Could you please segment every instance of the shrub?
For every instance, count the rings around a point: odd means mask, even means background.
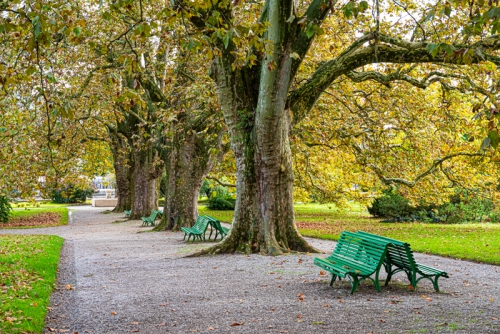
[[[409,217],[415,209],[409,204],[409,201],[395,191],[391,190],[385,190],[382,195],[374,200],[371,207],[367,207],[370,214],[376,217],[384,218],[405,217]]]
[[[235,210],[235,199],[230,196],[228,188],[221,186],[217,186],[212,189],[211,196],[208,200],[207,207],[211,210]]]
[[[207,207],[211,210],[234,210],[235,208],[235,199],[229,198],[215,197],[213,197],[208,200]]]
[[[7,223],[9,219],[10,216],[11,206],[7,197],[5,196],[0,196],[0,222],[3,223]]]
[[[52,201],[56,203],[82,203],[86,201],[87,197],[92,196],[93,192],[92,188],[84,188],[76,186],[72,184],[68,184],[63,188],[55,190],[52,190]]]
[[[467,222],[496,221],[500,220],[500,212],[495,213],[494,208],[494,204],[492,200],[470,195],[467,191],[457,189],[456,193],[449,197],[449,201],[439,206],[420,204],[416,207],[411,206],[405,198],[399,194],[393,191],[384,191],[382,196],[375,199],[372,206],[367,209],[374,217],[388,218],[387,222],[417,221],[421,222],[434,223],[444,222],[453,224]]]

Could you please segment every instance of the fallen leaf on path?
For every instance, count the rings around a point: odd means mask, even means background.
[[[139,329],[134,329],[132,330],[130,331],[132,332],[139,332]]]
[[[382,323],[385,323],[386,321],[382,319],[380,319],[381,324]]]
[[[166,326],[166,323],[164,322],[162,323],[155,325],[159,327],[162,326]]]
[[[301,293],[299,293],[298,296],[299,301],[303,302],[304,300],[304,295]]]
[[[56,332],[57,330],[55,328],[47,327],[47,330],[51,332]]]
[[[116,312],[112,311],[111,310],[111,315],[116,315]]]
[[[130,323],[133,325],[137,325],[140,323],[135,321]]]
[[[231,324],[230,325],[230,326],[235,327],[236,326],[240,326],[244,324],[244,322],[235,322]]]
[[[490,302],[494,302],[494,299],[492,298],[490,298]]]
[[[322,276],[326,275],[325,271],[321,271],[320,270],[319,275]]]
[[[329,306],[329,304],[326,304],[321,307],[325,308],[328,308]]]
[[[207,329],[209,330],[213,330],[215,329],[211,326]]]
[[[67,290],[72,290],[75,288],[70,284],[66,284],[65,286]]]
[[[159,304],[159,306],[167,306],[167,303],[162,303],[164,304]]]
[[[297,318],[299,318],[299,319],[303,317],[299,314],[298,316],[297,314]]]

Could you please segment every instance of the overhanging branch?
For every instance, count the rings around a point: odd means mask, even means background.
[[[206,179],[213,180],[220,184],[222,186],[227,187],[231,187],[236,188],[236,185],[223,182],[218,179],[219,178],[211,177],[207,176]]]
[[[472,157],[482,157],[485,155],[482,153],[470,153],[460,152],[458,153],[450,154],[441,158],[434,160],[433,164],[427,170],[420,174],[412,181],[406,179],[400,178],[389,178],[384,176],[381,168],[371,163],[366,166],[374,171],[377,176],[384,184],[391,185],[396,183],[404,185],[412,188],[422,179],[427,176],[431,174],[446,161],[459,156]]]

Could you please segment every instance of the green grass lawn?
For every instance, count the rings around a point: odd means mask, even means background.
[[[34,217],[38,216],[44,213],[55,213],[59,215],[59,220],[58,218],[56,222],[52,221],[50,224],[43,221],[31,226],[14,226],[15,224],[11,227],[7,224],[2,224],[0,228],[34,228],[50,226],[55,226],[66,225],[68,222],[68,213],[67,204],[55,204],[50,203],[46,204],[41,204],[40,207],[34,207],[30,206],[24,207],[17,207],[17,203],[12,205],[13,209],[11,213],[9,222],[13,223],[20,219]]]
[[[44,321],[49,304],[50,296],[54,287],[60,252],[63,242],[62,238],[55,236],[27,235],[0,235],[0,333],[41,333],[44,327]]]
[[[357,205],[341,210],[330,204],[297,204],[295,208],[295,219],[301,235],[323,239],[337,240],[343,230],[354,231],[360,230],[408,242],[415,251],[500,265],[500,224],[485,223],[463,224],[399,223],[381,223],[379,219],[371,218],[366,210]],[[233,215],[233,211],[212,211],[203,206],[199,206],[199,214],[208,214],[224,222],[231,222]]]

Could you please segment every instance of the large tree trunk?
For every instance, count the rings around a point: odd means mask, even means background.
[[[113,212],[122,212],[125,210],[130,210],[132,207],[133,198],[132,200],[132,169],[130,168],[129,161],[130,152],[126,145],[126,140],[117,136],[112,139],[112,151],[114,159],[114,164],[116,183],[117,206],[114,208]]]
[[[219,98],[230,133],[231,145],[235,155],[237,168],[237,198],[233,226],[229,235],[223,242],[201,253],[212,253],[242,251],[248,253],[258,252],[263,254],[278,255],[291,250],[298,251],[317,251],[302,238],[294,222],[293,197],[293,174],[289,135],[291,124],[291,114],[284,108],[289,84],[290,64],[286,48],[281,56],[274,55],[277,70],[271,71],[263,64],[259,82],[258,103],[253,102],[256,98],[248,94],[256,87],[248,87],[243,73],[232,70],[229,58],[218,58],[213,67],[214,78],[217,84]]]
[[[157,195],[155,169],[153,164],[154,154],[154,148],[147,148],[145,149],[135,149],[133,156],[133,173],[134,177],[133,198],[133,202],[131,219],[138,219],[144,216],[149,216],[152,210],[157,209]]]
[[[217,86],[217,91],[231,139],[231,146],[235,154],[237,169],[237,197],[233,227],[225,241],[201,253],[209,253],[242,251],[248,253],[258,252],[264,254],[277,255],[290,251],[317,251],[302,238],[294,222],[293,197],[293,176],[289,134],[292,121],[290,112],[285,107],[291,80],[293,76],[291,53],[291,39],[296,33],[288,29],[292,26],[285,21],[293,14],[293,1],[268,1],[264,12],[265,20],[272,23],[263,36],[273,44],[272,52],[268,52],[263,58],[259,68],[233,69],[235,45],[223,46],[223,54],[213,59],[212,74]],[[225,15],[231,15],[229,8]]]
[[[291,154],[289,140],[290,120],[288,111],[282,111],[282,117],[277,117],[273,131],[259,132],[253,131],[244,141],[238,140],[232,140],[232,147],[236,157],[237,173],[237,199],[232,229],[228,237],[221,243],[207,251],[211,253],[240,251],[247,253],[254,253],[258,252],[263,254],[278,255],[291,250],[306,252],[317,251],[305,241],[298,231],[294,221],[293,198],[293,175]]]
[[[162,220],[162,225],[156,229],[161,230],[165,229],[177,231],[184,226],[192,226],[198,215],[197,203],[200,189],[204,178],[209,172],[213,166],[213,156],[210,149],[216,147],[220,147],[221,143],[220,136],[215,139],[205,138],[205,134],[199,135],[193,132],[185,131],[190,134],[185,134],[183,138],[178,137],[165,160],[167,166],[167,179],[168,189],[165,200],[164,213]]]

